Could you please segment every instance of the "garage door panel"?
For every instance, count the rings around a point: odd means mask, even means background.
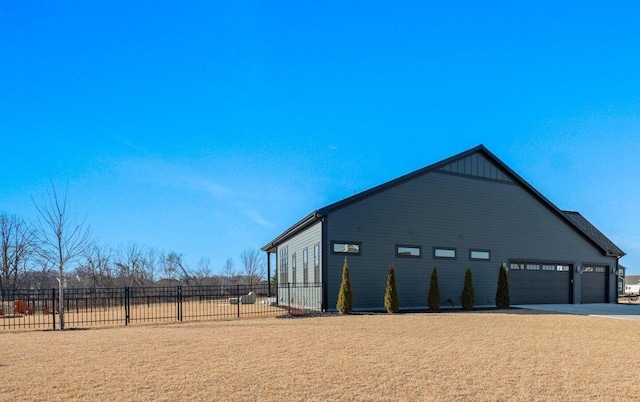
[[[608,267],[602,266],[585,266],[581,275],[582,303],[605,303],[607,296],[606,292]]]
[[[510,269],[508,274],[509,280],[509,291],[511,304],[564,304],[571,303],[571,291],[570,284],[571,276],[569,271],[552,271],[519,269]]]

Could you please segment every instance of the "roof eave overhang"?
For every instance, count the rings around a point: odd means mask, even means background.
[[[318,209],[309,214],[286,230],[280,235],[267,244],[261,248],[261,250],[268,253],[272,253],[277,251],[278,245],[299,233],[320,220],[324,216]]]

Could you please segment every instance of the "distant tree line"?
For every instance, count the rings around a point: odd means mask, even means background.
[[[213,274],[209,258],[201,258],[194,268],[185,262],[182,254],[173,251],[166,253],[134,243],[113,248],[108,245],[99,245],[91,236],[88,225],[69,214],[66,204],[66,193],[59,195],[53,185],[41,204],[33,202],[39,213],[39,219],[34,222],[27,221],[20,217],[0,211],[0,296],[15,289],[41,289],[58,288],[60,280],[65,288],[94,288],[134,286],[255,284],[265,280],[265,258],[259,250],[248,248],[240,254],[240,266],[236,267],[233,258],[228,258],[221,270],[222,274]]]

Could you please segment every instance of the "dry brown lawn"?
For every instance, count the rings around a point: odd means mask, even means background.
[[[261,318],[120,327],[60,332],[34,331],[0,333],[0,399],[10,401],[35,400],[158,400],[456,400],[632,400],[640,389],[640,373],[635,352],[640,340],[640,322],[578,316],[510,311],[506,313],[460,313],[338,316],[292,319]]]

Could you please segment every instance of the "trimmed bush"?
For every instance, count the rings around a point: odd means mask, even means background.
[[[434,268],[431,275],[430,286],[429,290],[427,303],[430,311],[433,312],[437,312],[441,305],[441,299],[436,266]]]
[[[345,256],[343,267],[342,276],[342,280],[338,296],[336,307],[339,312],[343,314],[348,314],[352,312],[353,308],[353,296],[351,288],[347,259]]]
[[[495,300],[497,308],[508,308],[510,304],[510,301],[508,285],[508,278],[506,270],[502,264],[499,271],[499,276],[498,280],[497,291]]]
[[[466,271],[465,276],[463,291],[461,297],[462,306],[464,310],[472,310],[474,306],[475,300],[475,295],[472,280],[472,275],[471,270],[469,267]]]
[[[396,284],[394,268],[392,266],[388,272],[386,288],[384,300],[384,305],[388,313],[394,313],[398,312],[400,304]]]

